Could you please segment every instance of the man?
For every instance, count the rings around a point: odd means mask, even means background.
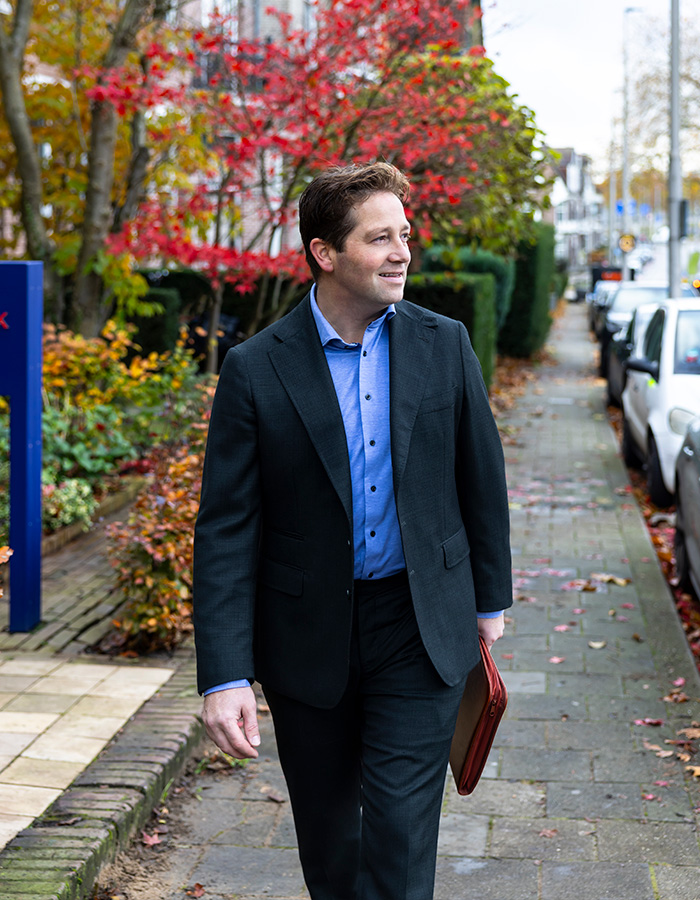
[[[309,185],[300,200],[300,232],[316,286],[288,316],[227,353],[213,408],[195,543],[195,622],[199,683],[208,733],[221,749],[237,757],[257,757],[256,701],[249,682],[260,681],[272,713],[280,757],[290,794],[304,875],[312,900],[429,900],[433,894],[439,816],[451,738],[466,677],[479,658],[478,632],[490,646],[503,633],[503,610],[511,605],[509,526],[502,450],[479,369],[464,326],[402,300],[409,260],[409,224],[403,211],[409,183],[395,167],[381,163],[328,170]]]

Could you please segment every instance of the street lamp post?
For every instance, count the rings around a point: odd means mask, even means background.
[[[682,184],[680,149],[680,92],[679,88],[680,70],[680,0],[671,0],[671,43],[670,47],[671,65],[670,93],[671,97],[670,110],[670,148],[669,171],[669,236],[668,251],[669,273],[669,297],[680,296],[681,290],[681,263],[680,259]]]
[[[623,206],[622,217],[622,233],[626,235],[629,231],[630,179],[629,164],[629,58],[627,34],[627,18],[630,13],[642,11],[640,7],[625,7],[623,19],[623,131],[622,202]],[[623,249],[623,281],[629,280],[630,271],[628,263],[628,251]]]

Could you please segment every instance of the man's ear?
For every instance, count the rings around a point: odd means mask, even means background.
[[[328,243],[318,238],[313,238],[309,244],[309,248],[313,256],[321,270],[328,274],[332,273],[334,269],[333,260],[334,256],[334,252]]]

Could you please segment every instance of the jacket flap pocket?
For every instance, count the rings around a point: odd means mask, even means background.
[[[470,549],[465,529],[462,529],[442,543],[445,567],[449,568],[453,567],[463,560],[469,555]]]
[[[260,574],[260,580],[266,587],[294,596],[301,596],[303,588],[303,577],[304,573],[302,569],[265,558],[261,563]]]

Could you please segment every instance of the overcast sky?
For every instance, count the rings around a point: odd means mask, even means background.
[[[484,40],[488,56],[494,60],[497,73],[509,81],[520,102],[534,110],[538,126],[545,131],[547,143],[555,147],[573,146],[577,152],[594,157],[600,168],[604,167],[610,143],[613,117],[621,117],[623,76],[622,47],[624,10],[631,7],[635,10],[627,13],[627,32],[632,43],[646,25],[650,16],[670,20],[670,0],[496,0],[482,0]],[[700,15],[700,0],[680,0],[681,16]]]

